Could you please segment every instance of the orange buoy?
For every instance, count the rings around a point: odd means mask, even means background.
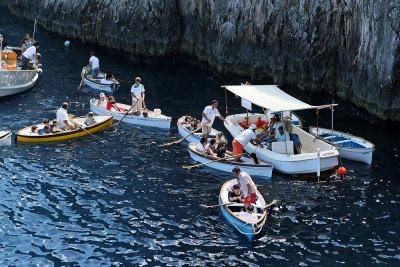
[[[337,174],[341,177],[345,176],[347,175],[347,171],[345,167],[339,167],[337,171]]]

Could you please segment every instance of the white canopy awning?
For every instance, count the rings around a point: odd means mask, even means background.
[[[233,85],[235,86],[228,85],[230,86],[222,86],[233,93],[251,102],[256,105],[276,112],[287,111],[291,111],[308,109],[319,108],[326,108],[332,105],[314,106],[310,105],[299,100],[295,98],[284,92],[275,85]]]

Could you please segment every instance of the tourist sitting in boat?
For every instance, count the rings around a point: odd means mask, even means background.
[[[253,124],[249,126],[249,128],[241,132],[240,134],[236,136],[232,142],[233,152],[235,159],[235,161],[240,161],[240,159],[243,153],[243,147],[245,147],[249,142],[252,144],[258,146],[259,142],[256,137],[255,130],[256,130],[256,126],[257,125]]]
[[[288,132],[284,130],[283,126],[281,125],[280,125],[278,130],[275,135],[276,142],[279,142],[290,141],[290,138]]]
[[[246,208],[246,212],[243,212],[245,211],[240,212],[239,217],[241,219],[244,221],[252,223],[254,223],[258,221],[258,218],[256,214],[254,214],[254,206],[252,205],[250,205]]]
[[[24,37],[21,41],[20,43],[22,50],[22,52],[24,52],[29,48],[32,46],[35,41],[30,35],[29,33],[26,33]]]
[[[112,74],[111,73],[107,73],[104,79],[103,77],[100,82],[102,84],[112,84],[114,83],[114,79]]]
[[[190,116],[186,116],[183,123],[182,122],[182,126],[189,130],[189,131],[193,131],[194,129],[195,128],[191,125],[194,125],[190,122],[192,122],[192,118]]]
[[[38,126],[34,125],[31,127],[31,133],[38,133]]]
[[[117,106],[117,104],[114,97],[113,96],[109,96],[108,98],[108,102],[106,106],[106,109],[111,111],[124,112],[125,110]]]
[[[223,134],[220,130],[216,135],[216,142],[217,144],[222,143],[224,143],[224,140],[222,138]]]
[[[206,146],[208,146],[207,142],[207,138],[203,137],[200,140],[200,141],[196,146],[195,150],[200,153],[204,154],[207,153],[208,147]]]
[[[207,154],[213,156],[217,156],[216,151],[216,139],[211,139],[207,149]]]
[[[30,61],[32,60],[36,60],[35,61],[36,66],[38,66],[39,62],[37,54],[37,49],[39,49],[40,45],[38,42],[36,42],[22,54],[22,64],[23,64],[21,69],[24,70],[28,70]]]
[[[100,93],[100,98],[97,103],[97,106],[101,108],[107,108],[107,104],[108,102],[106,97],[104,93]]]
[[[230,202],[243,203],[244,203],[244,199],[243,194],[240,190],[240,185],[237,184],[233,186],[233,190],[231,191],[229,191],[228,196]]]
[[[270,118],[271,122],[269,125],[269,127],[264,128],[264,130],[260,133],[257,136],[258,140],[262,142],[271,142],[271,140],[275,138],[275,134],[278,130],[278,127],[282,125],[283,125],[280,119],[280,115],[278,114],[274,114],[274,116]]]
[[[74,124],[70,121],[70,118],[67,112],[68,107],[69,109],[69,104],[65,102],[64,102],[61,107],[57,110],[57,120],[59,127],[63,130],[73,130],[76,128]]]
[[[223,142],[221,142],[217,144],[216,152],[217,156],[217,157],[221,158],[225,158],[226,150],[225,146],[227,145]]]
[[[44,125],[43,129],[42,134],[50,134],[51,132],[51,128],[50,121],[49,119],[45,119],[43,123],[44,123]]]
[[[87,117],[84,122],[85,125],[87,126],[91,126],[97,123],[94,117],[94,113],[93,112],[89,112],[87,115]]]
[[[98,75],[99,75],[100,71],[99,59],[96,57],[94,51],[90,52],[90,57],[88,67],[90,66],[91,68],[91,73],[92,79],[97,79]]]
[[[259,117],[255,123],[255,124],[257,127],[257,129],[262,130],[268,128],[268,121],[265,121],[260,118],[262,117]]]
[[[250,176],[250,175],[245,172],[241,171],[241,169],[237,167],[234,167],[232,171],[233,175],[237,178],[238,182],[239,183],[244,196],[244,204],[246,208],[251,204],[255,202],[257,187]]]
[[[53,121],[51,127],[51,133],[57,133],[62,131],[61,128],[60,129],[57,121],[56,119],[54,120]]]

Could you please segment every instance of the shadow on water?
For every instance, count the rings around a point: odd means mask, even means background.
[[[399,169],[399,143],[395,135],[396,131],[381,124],[373,124],[340,106],[335,112],[335,128],[362,136],[376,144],[373,166],[342,160],[350,174],[342,181],[333,177],[320,183],[301,180],[275,172],[271,180],[254,179],[267,199],[279,199],[279,204],[274,208],[261,237],[251,244],[225,222],[219,210],[201,208],[200,204],[217,204],[221,184],[232,176],[205,168],[188,171],[180,166],[193,162],[189,158],[185,143],[165,148],[157,146],[177,138],[176,119],[185,114],[200,117],[202,109],[213,99],[220,99],[222,115],[225,108],[225,92],[219,87],[223,84],[239,83],[240,80],[217,79],[212,72],[194,65],[171,60],[158,64],[131,61],[101,49],[97,51],[103,70],[111,70],[121,78],[129,80],[140,75],[146,90],[146,103],[149,108],[159,108],[173,118],[171,131],[164,131],[121,124],[117,130],[112,128],[95,135],[108,141],[102,144],[90,137],[54,144],[14,145],[0,148],[0,214],[2,221],[0,240],[0,265],[27,265],[132,266],[136,265],[203,266],[235,265],[240,266],[272,266],[279,265],[324,266],[385,264],[394,266],[399,264]],[[0,99],[0,128],[15,131],[48,118],[54,118],[56,110],[63,101],[74,102],[69,112],[81,116],[88,112],[90,99],[100,93],[87,88],[77,91],[82,66],[86,64],[92,47],[73,39],[69,49],[62,47],[66,38],[40,29],[36,37],[40,42],[44,72],[38,84],[30,90],[21,94]],[[30,31],[31,23],[14,17],[5,9],[0,10],[0,31],[6,35],[9,44],[17,43],[25,32]],[[116,100],[129,103],[130,84],[123,84],[115,94]],[[229,94],[228,101],[230,115],[242,111],[239,100]],[[300,112],[307,126],[315,124],[314,111]],[[320,125],[329,127],[330,115],[323,111],[319,120]],[[311,99],[301,91],[293,94],[306,102]],[[329,102],[326,96],[318,96],[311,103]],[[217,120],[214,125],[218,129],[224,129],[221,121]]]

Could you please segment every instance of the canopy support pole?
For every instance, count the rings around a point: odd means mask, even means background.
[[[37,21],[35,17],[33,32],[32,38],[35,40],[35,35],[37,26],[35,25],[37,25]]]
[[[317,148],[317,169],[316,171],[318,179],[318,183],[320,180],[320,148]]]
[[[286,136],[285,137],[285,145],[286,155],[288,155],[287,147],[287,143]],[[280,117],[282,118],[283,124],[285,126],[286,126],[285,121],[284,123],[283,116],[283,112],[280,112]],[[285,130],[286,127],[285,128],[284,126],[284,132],[286,129]],[[276,133],[275,134],[276,136]]]
[[[228,99],[227,94],[227,90],[225,87],[225,107],[226,105],[225,110],[225,117],[228,116]]]
[[[333,116],[334,108],[332,104],[331,106],[331,133],[332,137],[334,135],[333,132]],[[331,149],[333,149],[333,142],[331,142]]]

